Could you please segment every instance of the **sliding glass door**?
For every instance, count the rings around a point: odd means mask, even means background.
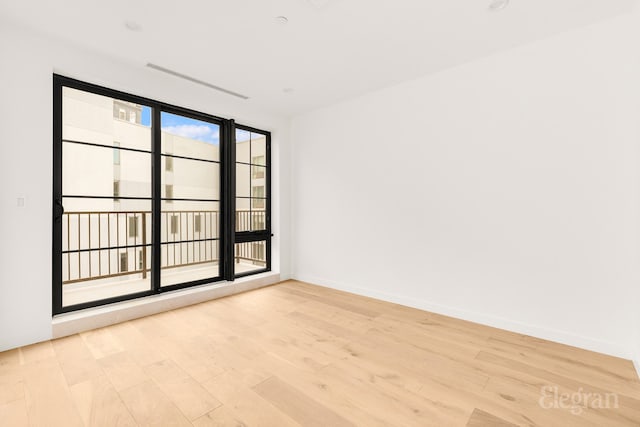
[[[62,306],[82,305],[98,300],[118,298],[125,295],[149,293],[152,289],[150,272],[151,262],[152,139],[149,106],[112,98],[68,87],[61,87],[61,139],[56,145],[59,194],[54,198],[57,211],[54,224],[59,232],[61,279],[65,289],[62,295]]]
[[[270,270],[270,133],[236,125],[232,121],[54,75],[53,289],[54,314],[155,294],[161,292]]]

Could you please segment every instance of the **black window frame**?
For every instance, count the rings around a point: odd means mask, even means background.
[[[233,120],[204,113],[178,106],[89,83],[53,73],[53,141],[52,236],[52,307],[54,315],[145,297],[176,290],[223,281],[232,282],[237,278],[271,271],[271,132],[238,124]],[[63,306],[62,247],[62,219],[64,214],[62,185],[63,107],[63,87],[67,87],[95,94],[151,107],[151,160],[152,190],[151,198],[140,198],[151,201],[151,266],[151,290],[72,305]],[[220,221],[218,276],[169,286],[161,286],[161,203],[168,200],[162,197],[162,159],[161,134],[161,112],[174,114],[219,125],[220,131],[220,198],[219,203]],[[265,230],[235,233],[235,170],[236,128],[266,136],[265,195]],[[266,268],[235,275],[234,257],[235,243],[266,241]]]

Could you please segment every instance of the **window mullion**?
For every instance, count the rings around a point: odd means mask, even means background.
[[[223,264],[223,276],[226,281],[234,281],[235,271],[234,258],[235,236],[235,128],[235,124],[234,120],[224,120],[221,143],[223,172],[222,199],[222,234],[221,257]]]
[[[161,125],[161,110],[159,105],[153,106],[151,125],[152,129],[152,222],[152,258],[151,276],[152,288],[155,293],[161,292],[161,279],[160,275],[161,267],[161,232],[162,186]]]

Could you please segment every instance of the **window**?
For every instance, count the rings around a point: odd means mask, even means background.
[[[128,270],[128,255],[125,251],[124,253],[120,253],[120,263],[119,270],[122,274],[122,272],[127,272]]]
[[[175,235],[176,234],[178,233],[179,227],[179,216],[177,215],[172,215],[170,221],[170,233]]]
[[[264,204],[264,186],[256,186],[252,187],[252,195],[253,209],[264,209],[265,205]]]
[[[138,236],[138,219],[135,215],[134,217],[129,217],[129,222],[128,226],[129,234],[129,238],[137,238]]]
[[[259,156],[253,156],[251,161],[252,167],[252,179],[259,179],[264,178],[265,168],[263,165],[265,164],[265,158],[264,154]]]
[[[57,314],[157,294],[164,291],[205,284],[270,270],[270,133],[237,124],[233,121],[67,78],[54,74],[53,205],[60,208],[53,212],[53,313]],[[197,133],[184,133],[183,129],[198,129]]]

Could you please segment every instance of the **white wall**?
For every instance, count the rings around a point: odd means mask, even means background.
[[[233,100],[202,87],[149,70],[138,64],[120,63],[93,53],[48,40],[2,23],[0,27],[0,81],[4,82],[0,99],[0,137],[3,163],[0,169],[0,210],[2,217],[0,224],[0,351],[50,338],[52,317],[51,294],[52,117],[52,73],[56,72],[71,77],[213,114],[233,118],[238,122],[273,132],[273,226],[275,236],[273,242],[273,268],[285,278],[290,276],[290,233],[289,166],[287,161],[290,157],[288,120],[250,109],[246,102]],[[17,197],[26,197],[26,207],[17,207]]]
[[[301,279],[629,358],[638,335],[636,320],[639,252],[639,178],[640,68],[638,64],[637,17],[629,15],[577,30],[293,118],[292,128],[293,158],[294,277]]]

